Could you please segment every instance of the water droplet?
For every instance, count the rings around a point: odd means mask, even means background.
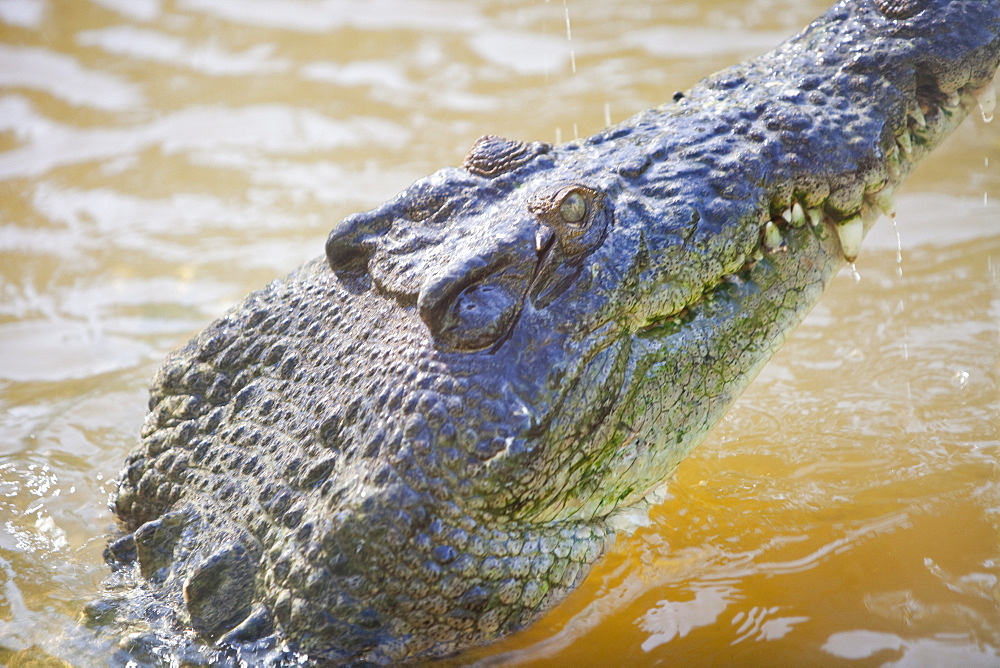
[[[988,85],[976,94],[978,105],[984,122],[989,123],[993,120],[997,102],[996,90],[992,85]]]
[[[898,277],[903,277],[902,256],[902,247],[901,236],[899,232],[895,215],[893,215],[890,219],[896,239],[896,262],[897,266],[896,271]]]
[[[571,25],[568,6],[566,0],[564,0],[564,4],[566,28],[567,39],[568,43],[572,41]],[[576,72],[575,52],[570,48],[571,71],[574,75]]]

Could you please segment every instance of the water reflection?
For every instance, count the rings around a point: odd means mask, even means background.
[[[189,107],[142,125],[117,128],[81,129],[51,121],[38,114],[28,101],[14,95],[0,99],[0,111],[7,119],[8,127],[30,128],[30,142],[0,155],[0,179],[37,176],[58,167],[137,154],[154,147],[168,155],[181,152],[202,153],[192,157],[193,162],[231,160],[235,150],[293,154],[328,150],[345,146],[398,145],[407,139],[408,133],[398,125],[374,118],[355,118],[345,121],[337,121],[317,112],[274,105],[257,105],[243,108]]]
[[[24,28],[36,28],[41,24],[47,9],[47,4],[42,0],[8,0],[0,4],[0,21],[9,25]]]
[[[261,44],[240,52],[230,52],[212,44],[189,45],[183,38],[156,31],[130,26],[117,26],[109,28],[78,33],[77,40],[80,45],[97,47],[108,53],[133,58],[163,62],[180,67],[187,67],[212,76],[273,74],[288,71],[291,65],[290,60],[272,57],[275,48],[273,44]]]
[[[475,3],[460,2],[455,0],[320,0],[245,0],[239,3],[228,0],[178,0],[182,9],[196,11],[237,23],[263,26],[269,29],[280,29],[307,32],[329,32],[347,27],[375,31],[399,28],[410,30],[452,30],[473,31],[483,26],[483,19]]]
[[[144,104],[144,99],[138,87],[111,74],[86,68],[72,57],[35,47],[17,47],[0,44],[0,87],[34,89],[56,97],[72,105],[81,105],[107,111],[123,111]],[[19,118],[7,120],[9,129],[19,129],[32,128],[30,124]]]

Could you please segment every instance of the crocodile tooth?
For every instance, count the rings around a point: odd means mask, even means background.
[[[898,182],[902,176],[902,171],[901,166],[897,161],[888,163],[889,172],[890,176],[894,182]]]
[[[856,215],[837,223],[836,229],[840,242],[843,255],[848,262],[853,262],[859,253],[864,234],[864,225],[861,215]]]
[[[870,201],[887,215],[894,215],[895,209],[894,185],[888,184],[883,189],[875,193],[870,196]]]
[[[961,96],[958,91],[950,93],[946,101],[946,106],[953,108],[959,106],[961,100]]]
[[[822,222],[823,218],[822,210],[818,208],[812,208],[807,211],[809,222],[812,227],[816,227]]]
[[[786,224],[790,222],[792,218],[792,214],[791,205],[782,212],[781,217]]]
[[[865,206],[860,213],[864,222],[864,230],[872,229],[870,228],[885,214],[881,209],[870,206]]]
[[[894,183],[898,183],[902,179],[903,171],[899,148],[894,142],[886,153],[886,164],[888,175]]]
[[[779,227],[774,223],[769,221],[764,225],[763,240],[764,247],[770,250],[778,250],[783,244],[783,237]]]
[[[802,206],[799,202],[795,202],[791,208],[790,213],[789,222],[793,228],[800,228],[806,223],[806,215]]]
[[[908,131],[903,131],[900,135],[896,136],[896,142],[902,150],[905,155],[909,156],[912,152],[912,140]]]
[[[887,163],[894,163],[898,164],[900,161],[900,153],[898,145],[894,142],[888,146],[885,151],[885,159]]]
[[[918,104],[914,109],[909,112],[910,117],[913,118],[918,127],[923,128],[927,126],[926,118],[922,110]]]

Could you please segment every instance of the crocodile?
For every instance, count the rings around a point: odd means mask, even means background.
[[[865,232],[893,206],[893,195],[915,165],[979,105],[990,106],[991,82],[1000,61],[1000,0],[844,0],[772,52],[714,74],[669,101],[589,137],[556,146],[486,135],[475,142],[460,167],[441,169],[372,211],[349,216],[331,229],[321,256],[247,298],[166,359],[152,381],[148,414],[137,446],[128,456],[111,504],[123,527],[106,550],[115,572],[92,616],[114,620],[125,656],[141,661],[381,664],[448,656],[524,627],[571,592],[753,378],[820,296],[831,277],[858,254]]]

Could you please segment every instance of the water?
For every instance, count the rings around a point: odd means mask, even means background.
[[[314,1],[240,0],[0,0],[0,664],[67,658],[74,664],[101,665],[108,648],[85,644],[66,650],[82,606],[93,597],[106,570],[100,555],[114,522],[106,506],[111,484],[143,421],[147,382],[161,358],[243,295],[320,253],[327,230],[344,215],[374,206],[439,166],[458,164],[473,139],[486,133],[545,140],[583,136],[669,98],[707,73],[769,48],[823,11],[826,0],[775,0],[642,3],[439,0]],[[650,526],[622,540],[578,592],[529,630],[466,658],[527,665],[794,664],[847,661],[994,665],[1000,662],[1000,282],[1000,134],[995,126],[971,121],[912,178],[897,202],[900,247],[889,221],[880,222],[856,263],[861,282],[842,272],[818,307],[725,420],[677,473]]]

